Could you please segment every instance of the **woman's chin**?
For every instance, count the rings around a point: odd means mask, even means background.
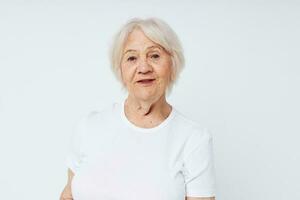
[[[146,101],[153,99],[156,99],[154,98],[158,95],[152,93],[146,92],[138,92],[140,93],[136,93],[135,96],[136,98],[141,100]]]

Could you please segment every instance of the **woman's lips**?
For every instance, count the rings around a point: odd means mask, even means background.
[[[143,80],[137,81],[137,83],[143,86],[151,86],[155,80],[156,79],[145,79]]]

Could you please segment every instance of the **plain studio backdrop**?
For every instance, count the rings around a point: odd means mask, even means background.
[[[67,181],[67,170],[64,161],[72,129],[77,120],[89,110],[103,107],[125,95],[111,72],[108,57],[108,49],[113,35],[130,17],[158,17],[170,24],[181,40],[185,51],[186,65],[171,95],[167,98],[169,102],[191,118],[198,121],[211,130],[213,135],[215,163],[217,182],[217,200],[273,200],[300,199],[300,145],[299,66],[300,4],[295,1],[184,1],[96,1],[45,1],[0,1],[0,160],[0,199],[7,200],[23,199],[28,200],[50,200],[59,199],[60,194]]]

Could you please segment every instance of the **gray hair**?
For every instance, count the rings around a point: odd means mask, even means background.
[[[149,39],[163,47],[166,51],[170,54],[172,62],[170,83],[167,87],[167,95],[169,95],[172,90],[174,84],[176,83],[180,73],[185,65],[185,59],[183,54],[183,50],[180,42],[176,34],[168,24],[162,20],[157,18],[152,17],[147,19],[135,18],[130,19],[125,25],[123,25],[113,38],[112,44],[110,48],[110,56],[111,69],[115,75],[116,79],[121,82],[124,90],[125,87],[122,81],[121,69],[121,65],[122,55],[126,41],[130,33],[137,28],[140,28]]]

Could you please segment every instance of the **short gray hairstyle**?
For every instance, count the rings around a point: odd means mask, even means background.
[[[111,68],[117,80],[121,82],[124,90],[125,86],[122,80],[121,70],[121,66],[122,54],[124,50],[124,46],[129,35],[132,31],[138,28],[142,30],[145,35],[151,40],[161,46],[170,54],[172,62],[170,83],[167,87],[167,94],[168,96],[171,92],[174,84],[176,83],[180,73],[185,65],[185,60],[181,43],[176,34],[173,30],[167,23],[160,19],[154,17],[145,19],[137,18],[133,18],[127,21],[115,35],[113,39],[112,43],[110,47],[109,57],[110,57]]]

